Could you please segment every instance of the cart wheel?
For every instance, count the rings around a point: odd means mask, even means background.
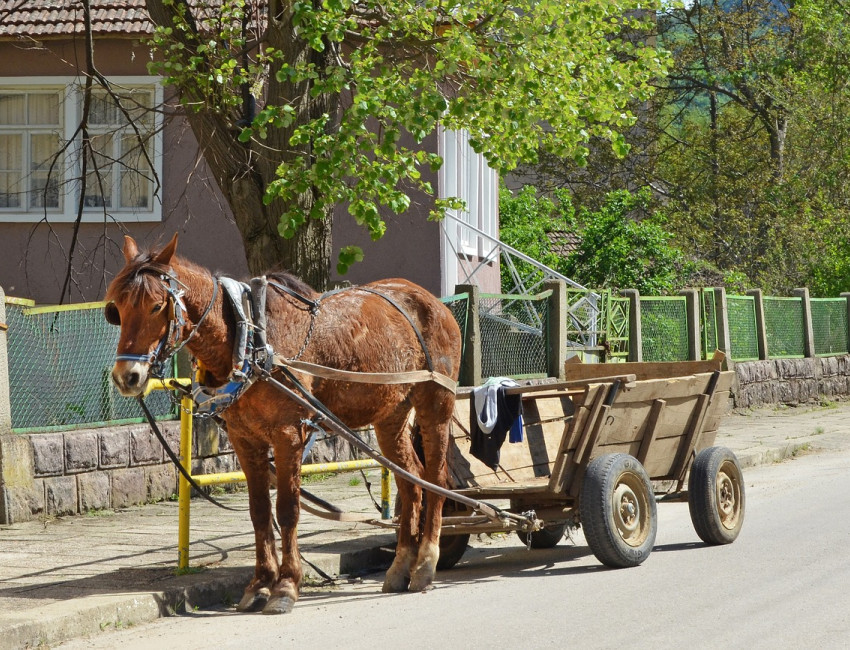
[[[459,534],[447,535],[441,533],[439,542],[440,554],[437,564],[437,570],[447,570],[453,568],[460,560],[466,551],[471,535],[469,534]],[[444,504],[443,511],[444,516],[457,513],[457,503],[448,501]],[[394,513],[396,517],[400,514],[400,500],[397,494],[394,506]],[[423,495],[423,509],[424,507],[424,499],[427,499],[427,495]]]
[[[737,537],[743,524],[745,505],[745,488],[741,469],[737,459],[732,451],[724,447],[711,447],[698,452],[692,467],[688,483],[688,501],[691,518],[695,529],[700,538],[709,545],[719,545],[732,543]]]
[[[637,566],[646,560],[653,547],[657,530],[657,515],[656,504],[648,475],[639,461],[630,455],[620,453],[604,455],[593,460],[587,467],[580,497],[580,513],[581,521],[588,544],[597,559],[608,567],[617,568]]]
[[[467,549],[470,538],[470,534],[465,534],[445,535],[441,534],[440,539],[440,555],[437,564],[437,569],[442,571],[453,568],[461,559]]]
[[[530,534],[531,539],[530,546],[533,549],[547,549],[555,547],[564,536],[567,530],[568,524],[567,522],[560,524],[552,524]],[[529,534],[523,531],[516,530],[519,539],[527,546],[529,546]]]

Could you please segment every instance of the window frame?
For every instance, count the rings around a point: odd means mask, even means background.
[[[455,131],[438,127],[438,153],[444,159],[439,174],[439,198],[457,197],[466,202],[466,211],[449,210],[448,214],[455,219],[455,223],[447,225],[447,231],[457,252],[470,258],[486,259],[492,255],[497,243],[462,225],[468,224],[483,232],[494,240],[498,240],[498,173],[490,167],[483,155],[475,152],[469,144],[469,133],[464,129]]]
[[[0,208],[0,223],[35,223],[46,219],[52,223],[72,223],[76,221],[80,194],[79,176],[81,163],[79,135],[63,157],[62,166],[63,178],[60,184],[60,208],[30,208],[30,191],[21,199],[21,206],[12,208]],[[79,122],[81,108],[80,91],[84,85],[82,78],[71,76],[45,76],[28,78],[12,77],[0,77],[0,92],[11,91],[29,92],[58,91],[61,95],[59,137],[61,143],[68,142]],[[82,223],[99,223],[106,218],[123,223],[162,222],[161,198],[151,186],[148,209],[115,206],[109,207],[97,206],[83,207]],[[138,89],[152,91],[154,108],[162,105],[163,91],[160,76],[117,76],[109,78],[118,91]],[[162,114],[154,114],[153,135],[148,141],[153,173],[162,180],[163,151]],[[120,202],[121,167],[113,164],[113,171],[112,187],[113,203]],[[1,133],[31,133],[24,124],[16,132],[14,125],[0,126]],[[110,131],[119,142],[127,128],[120,128]],[[104,130],[100,125],[91,127],[92,135],[101,134]],[[32,171],[25,167],[24,175]]]

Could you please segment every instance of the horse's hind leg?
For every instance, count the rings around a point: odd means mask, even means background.
[[[255,611],[261,609],[267,602],[271,594],[271,589],[278,577],[279,567],[275,549],[275,541],[271,513],[271,503],[269,489],[269,472],[268,445],[247,440],[235,432],[232,426],[230,434],[232,444],[245,474],[249,495],[249,508],[255,536],[255,575],[246,588],[244,594],[236,609],[240,611]]]
[[[443,488],[447,487],[447,454],[449,442],[450,423],[454,405],[454,394],[442,388],[430,385],[417,387],[412,397],[417,419],[421,430],[425,466],[424,471],[425,480]],[[442,511],[446,498],[430,491],[427,496],[421,537],[417,556],[411,572],[410,591],[423,591],[429,589],[432,585],[439,556],[439,539],[442,522]]]
[[[418,554],[418,537],[421,502],[421,488],[407,481],[397,477],[396,483],[399,494],[400,506],[399,525],[395,558],[387,573],[383,587],[383,592],[401,592],[407,590],[410,579],[411,570]],[[409,472],[417,476],[422,475],[422,466],[417,457],[408,433],[406,424],[410,409],[409,405],[403,405],[390,417],[375,423],[375,429],[380,447],[385,456]]]

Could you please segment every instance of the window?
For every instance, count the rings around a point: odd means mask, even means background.
[[[54,211],[61,208],[59,188],[62,183],[64,170],[59,150],[62,121],[60,112],[61,94],[56,91],[26,92],[12,92],[0,91],[0,208],[17,210],[26,212],[32,209]]]
[[[443,165],[440,171],[440,194],[441,198],[458,197],[466,203],[466,211],[449,211],[449,216],[454,218],[455,223],[446,223],[447,232],[451,234],[456,251],[467,256],[485,258],[492,253],[498,234],[498,174],[487,163],[483,155],[476,153],[469,144],[469,134],[466,130],[452,131],[440,129],[439,152],[443,159]]]
[[[0,79],[0,221],[37,221],[45,217],[56,222],[75,220],[82,193],[83,221],[103,220],[105,214],[118,220],[153,221],[161,219],[161,208],[154,196],[154,178],[161,170],[161,132],[155,108],[161,103],[161,89],[151,78],[114,78],[113,93],[120,98],[120,107],[109,93],[101,89],[93,90],[88,117],[89,147],[84,147],[77,129],[83,114],[83,94],[78,79],[37,79],[27,86],[19,79]],[[84,155],[86,173],[84,186],[80,181]]]

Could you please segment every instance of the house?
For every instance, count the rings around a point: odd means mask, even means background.
[[[94,64],[139,119],[140,134],[134,133],[107,93],[96,89],[90,111],[90,131],[97,153],[92,161],[83,161],[76,127],[80,122],[86,53],[82,2],[71,0],[0,0],[0,284],[7,294],[49,304],[69,299],[63,292],[69,264],[76,270],[70,290],[70,302],[100,300],[111,277],[122,264],[121,247],[124,232],[149,246],[168,240],[173,232],[180,232],[180,253],[198,263],[235,277],[247,276],[248,270],[239,232],[225,200],[207,170],[198,144],[179,110],[168,107],[168,92],[146,68],[154,54],[145,39],[152,31],[143,0],[91,0],[94,41]],[[387,215],[388,230],[384,239],[373,243],[341,207],[334,216],[334,246],[356,244],[365,250],[365,259],[341,279],[357,284],[381,277],[402,276],[419,283],[438,295],[448,295],[465,276],[461,265],[491,255],[482,278],[487,290],[498,291],[498,256],[491,256],[497,234],[498,177],[470,147],[463,132],[439,132],[431,135],[422,145],[443,155],[446,164],[430,180],[441,196],[459,196],[467,201],[469,211],[442,225],[427,221],[429,197],[414,197],[411,210],[402,216]],[[81,196],[81,177],[85,162],[87,170],[85,196]],[[79,210],[83,214],[78,228],[75,223]],[[478,230],[462,227],[468,221]]]

